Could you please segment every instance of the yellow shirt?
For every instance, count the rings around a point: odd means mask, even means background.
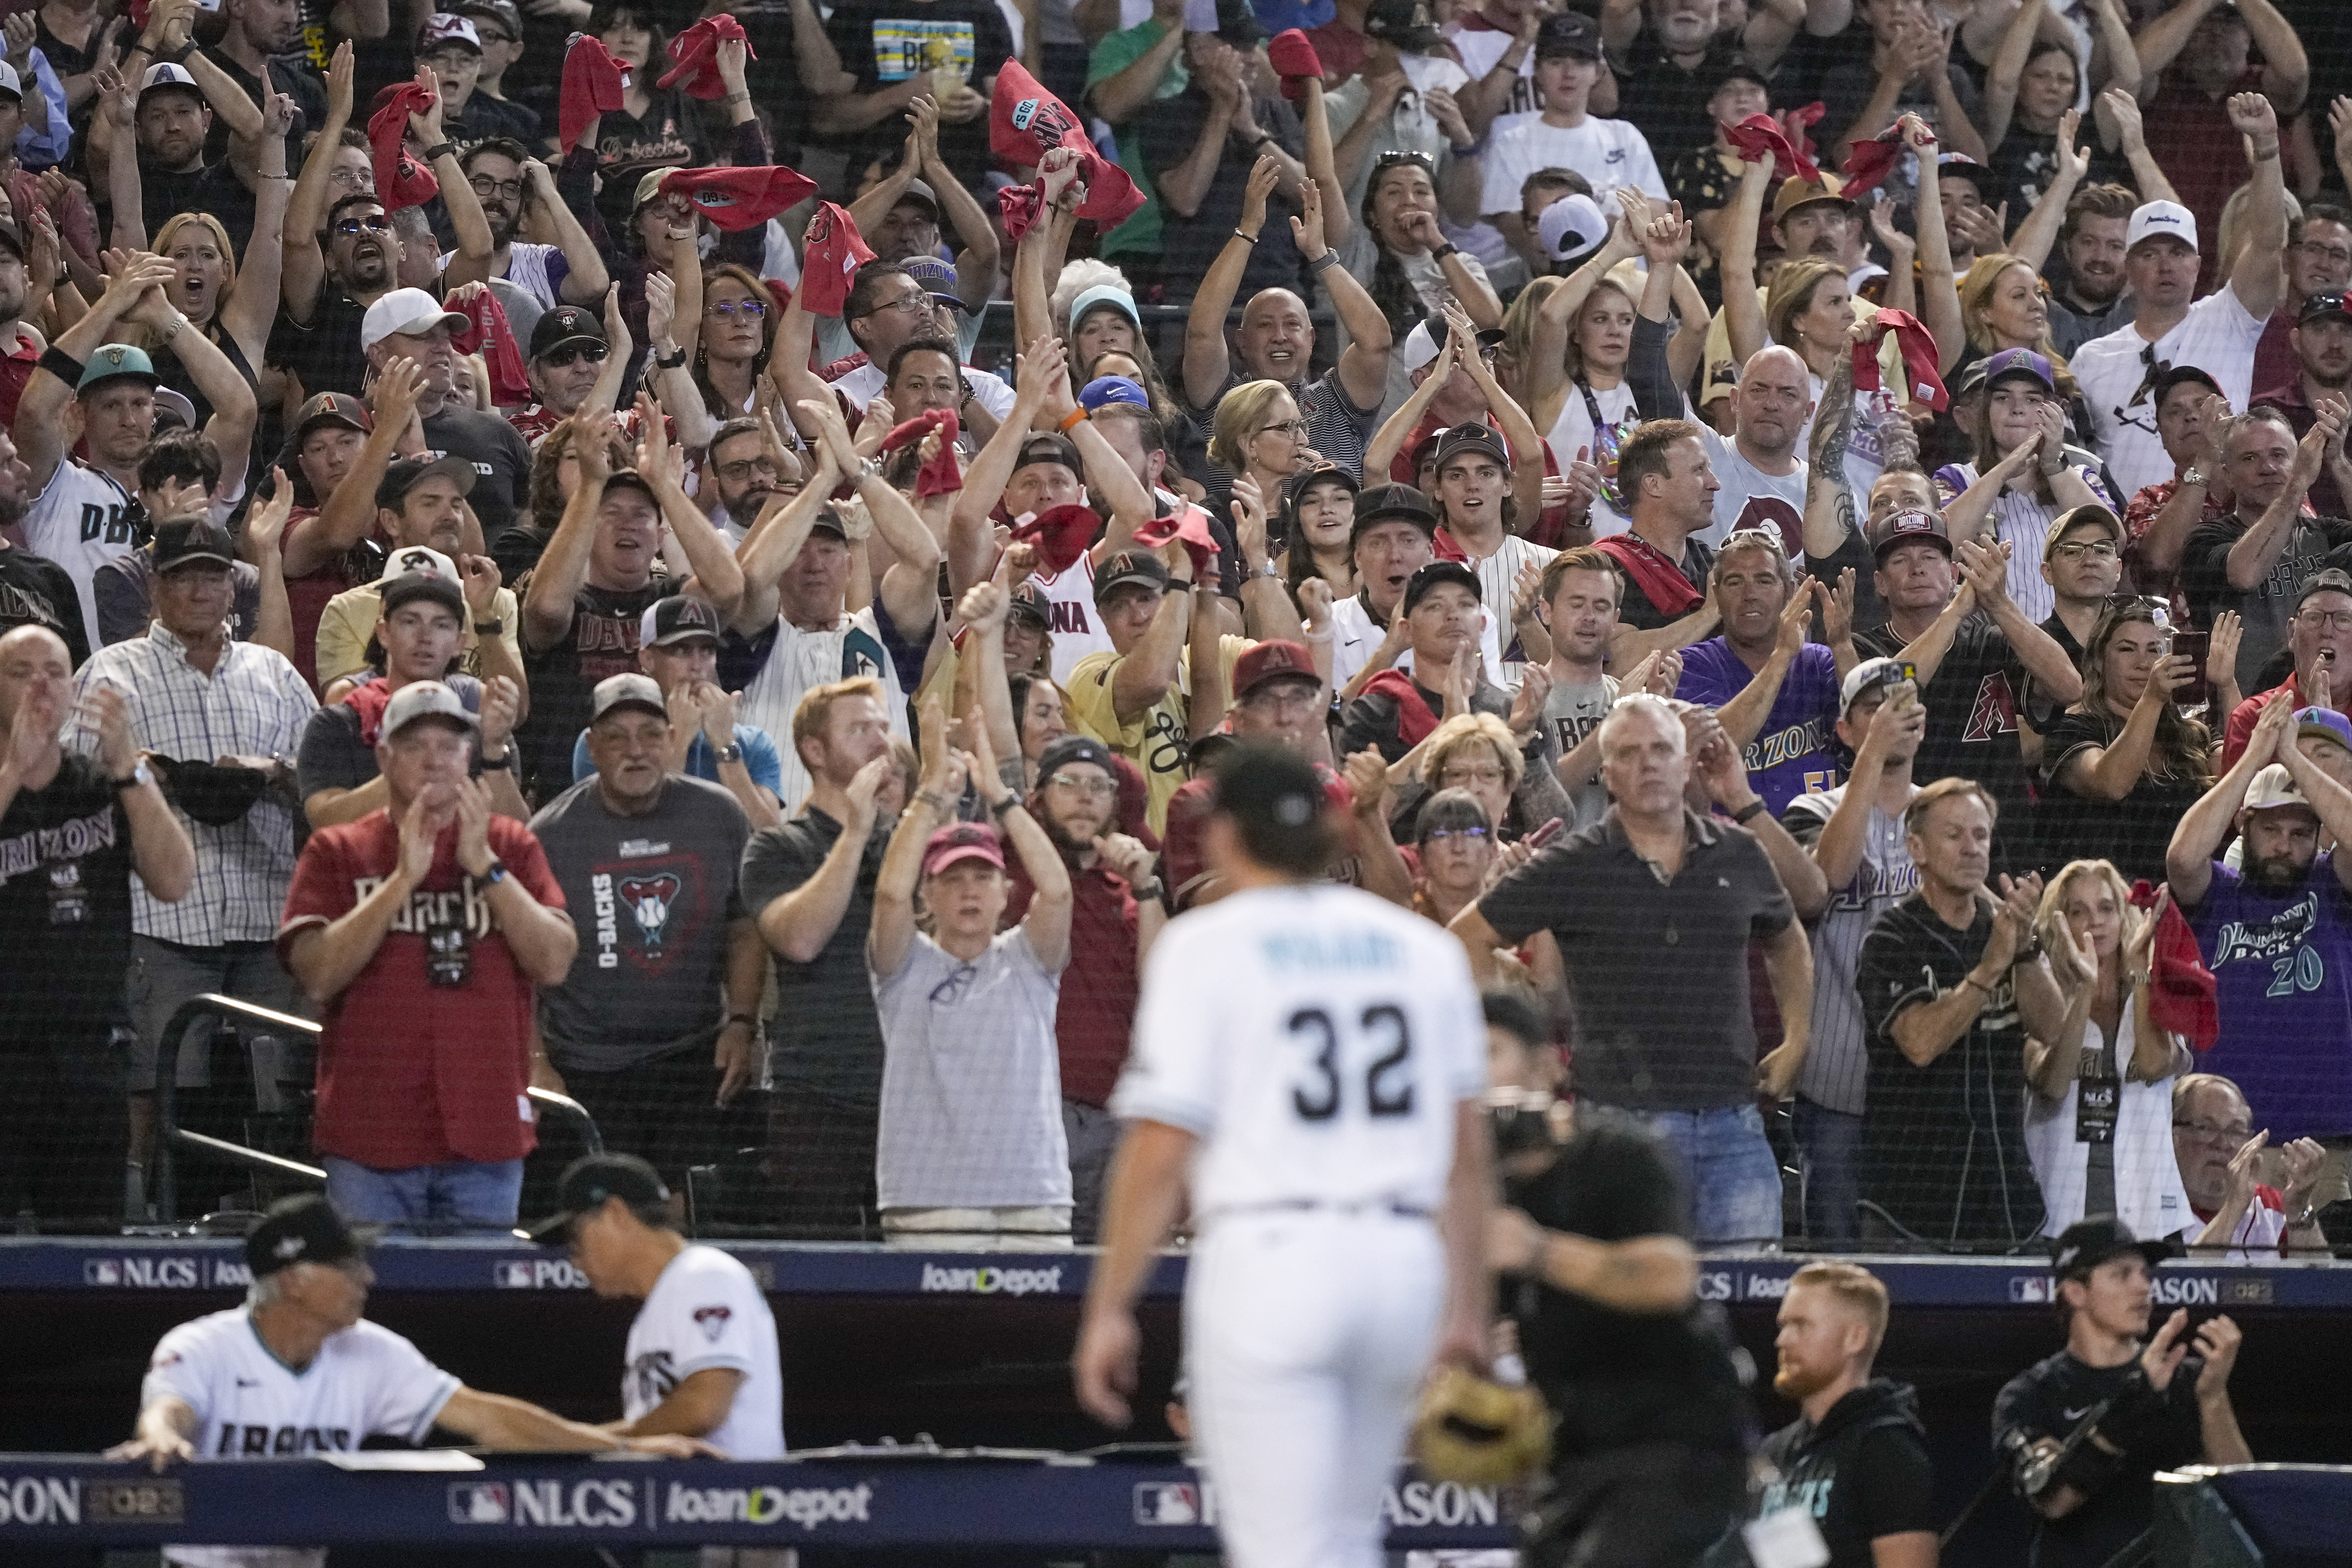
[[[1187,779],[1189,651],[1179,664],[1178,678],[1156,702],[1124,724],[1118,718],[1112,689],[1116,673],[1126,655],[1111,653],[1089,653],[1072,669],[1067,687],[1068,716],[1073,727],[1089,734],[1140,768],[1149,790],[1149,820],[1154,833],[1164,832],[1168,800]],[[1250,639],[1226,633],[1221,640],[1221,664],[1229,694],[1235,661],[1255,643]]]
[[[316,671],[320,690],[346,675],[354,674],[367,667],[366,648],[381,618],[379,584],[369,582],[349,590],[330,599],[320,617],[316,643]],[[493,604],[487,618],[503,622],[500,638],[518,669],[521,666],[519,605],[513,591],[502,586],[496,591]],[[472,626],[475,619],[470,611],[461,615],[463,622],[461,671],[478,677],[482,676],[479,640]]]

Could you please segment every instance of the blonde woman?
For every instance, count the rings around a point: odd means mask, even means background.
[[[1967,343],[1948,379],[1956,383],[1969,363],[2009,348],[2025,348],[2041,354],[2052,367],[2055,390],[2068,406],[2070,428],[2078,440],[2088,428],[2087,417],[2079,412],[2081,390],[2051,337],[2049,298],[2037,268],[2026,258],[2007,252],[1979,256],[1959,284],[1960,313]]]
[[[2053,1236],[2090,1214],[2116,1214],[2137,1237],[2171,1237],[2190,1222],[2191,1213],[2179,1171],[2171,1129],[2173,1080],[2192,1066],[2189,1048],[2179,1038],[2156,1029],[2149,1012],[2149,972],[2158,913],[2132,907],[2123,876],[2105,860],[2078,860],[2066,864],[2044,889],[2035,925],[2069,1005],[2053,1040],[2029,1039],[2024,1051],[2028,1093],[2023,1135],[2046,1204],[2045,1232]]]
[[[1260,380],[1242,383],[1223,394],[1214,408],[1213,434],[1208,449],[1211,461],[1238,479],[1244,476],[1255,481],[1261,497],[1278,497],[1282,482],[1311,460],[1307,422],[1289,392],[1280,381]]]

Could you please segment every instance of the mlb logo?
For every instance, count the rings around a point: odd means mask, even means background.
[[[2011,1276],[2010,1280],[2010,1299],[2013,1304],[2048,1304],[2055,1300],[2053,1280],[2047,1275]]]
[[[1198,1490],[1194,1486],[1178,1483],[1139,1483],[1134,1490],[1134,1516],[1136,1524],[1147,1526],[1191,1526],[1202,1523]]]
[[[448,1518],[452,1523],[468,1525],[500,1525],[509,1521],[511,1511],[509,1488],[504,1482],[452,1483],[447,1493]]]
[[[534,1289],[532,1267],[528,1260],[501,1260],[494,1263],[494,1281],[499,1288]]]
[[[120,1260],[105,1259],[93,1259],[85,1261],[85,1281],[88,1286],[119,1287],[123,1283]]]

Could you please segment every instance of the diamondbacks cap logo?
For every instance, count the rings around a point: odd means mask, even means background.
[[[697,1308],[692,1314],[693,1320],[709,1342],[715,1343],[724,1333],[731,1317],[731,1309],[723,1304]]]
[[[403,553],[399,563],[402,572],[415,572],[437,573],[437,567],[431,552],[422,549],[411,549]]]

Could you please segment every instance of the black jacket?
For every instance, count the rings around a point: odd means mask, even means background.
[[[1932,1469],[1912,1386],[1880,1378],[1843,1395],[1817,1426],[1801,1418],[1767,1437],[1760,1452],[1778,1473],[1757,1496],[1757,1516],[1801,1506],[1811,1513],[1829,1549],[1831,1568],[1871,1568],[1873,1540],[1883,1536],[1936,1529]]]

